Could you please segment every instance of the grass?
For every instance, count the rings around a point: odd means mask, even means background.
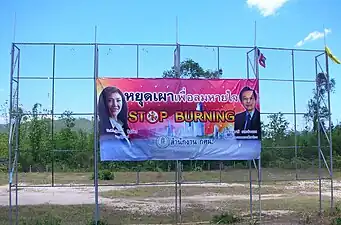
[[[100,196],[113,199],[116,198],[137,198],[158,197],[162,197],[166,198],[169,197],[173,197],[175,189],[174,187],[167,186],[163,186],[155,187],[157,186],[143,187],[138,187],[125,189],[100,192]],[[200,187],[181,185],[181,193],[183,197],[189,196],[193,196],[206,194],[215,195],[245,195],[249,194],[249,187],[247,186],[211,187],[204,186]],[[283,194],[283,189],[276,187],[268,187],[262,189],[262,194]],[[295,193],[295,190],[286,190],[285,194]]]
[[[201,181],[212,182],[249,182],[249,169],[229,169],[221,172],[217,171],[189,172],[183,172],[183,180],[187,182]],[[175,172],[115,172],[115,179],[112,181],[99,181],[99,184],[114,184],[137,183],[168,182],[174,182],[175,176]],[[92,173],[59,173],[54,173],[54,184],[93,184],[93,180],[91,180]],[[265,181],[288,180],[295,180],[296,175],[295,170],[273,169],[262,169],[262,180]],[[51,173],[18,173],[18,182],[28,184],[52,184],[52,178]],[[302,170],[298,172],[298,177],[302,179],[317,179],[318,175],[317,170]],[[8,173],[0,173],[0,186],[8,183]],[[252,175],[253,179],[257,180],[257,171],[253,168]],[[327,172],[324,170],[324,176],[327,177]],[[339,176],[341,175],[335,172],[334,176]]]
[[[174,206],[174,186],[164,186],[160,187],[150,186],[138,186],[133,188],[100,192],[100,196],[111,199],[122,198],[144,207],[143,203],[160,204],[169,202],[167,212],[161,213],[157,211],[152,213],[144,213],[140,211],[134,212],[119,208],[100,205],[101,217],[110,224],[170,224],[174,222],[174,209],[169,208]],[[296,213],[288,215],[274,216],[266,216],[265,220],[270,224],[291,221],[295,223],[309,215],[309,220],[323,224],[315,218],[319,207],[318,196],[306,196],[298,194],[296,189],[284,190],[283,186],[291,186],[293,182],[278,182],[278,180],[295,180],[295,170],[263,169],[262,174],[263,180],[267,180],[262,187],[262,210],[285,210],[296,211]],[[205,193],[212,195],[244,195],[248,198],[249,190],[248,183],[243,186],[233,186],[211,187],[207,186],[195,187],[188,185],[182,185],[183,206],[182,211],[182,222],[210,221],[213,216],[230,212],[240,215],[249,212],[249,199],[223,198],[219,201],[211,202],[204,202],[186,198],[186,197],[203,195],[200,200],[205,200]],[[93,217],[94,205],[71,205],[67,206],[55,205],[39,205],[37,206],[19,206],[19,217],[21,221],[30,221],[35,218],[52,216],[60,219],[62,225],[86,225]],[[193,181],[220,182],[232,183],[243,182],[248,182],[249,176],[249,170],[232,169],[221,172],[217,171],[191,172],[183,172],[184,181]],[[90,178],[92,173],[55,173],[55,184],[90,184],[94,182]],[[174,182],[175,172],[140,172],[139,177],[140,183],[165,182]],[[51,173],[19,173],[19,183],[33,184],[51,184]],[[115,172],[115,181],[100,181],[101,184],[113,184],[136,183],[137,173],[133,172]],[[0,207],[0,225],[8,223],[8,207]],[[299,171],[299,178],[317,178],[317,171]],[[253,191],[254,195],[253,210],[257,214],[258,206],[257,183],[254,182]],[[265,199],[266,194],[284,194],[289,195],[284,199]],[[7,184],[8,176],[3,172],[0,176],[0,184]],[[323,200],[323,208],[329,208],[329,200]],[[256,170],[253,170],[253,178],[257,178]],[[317,191],[315,187],[306,191]],[[152,198],[169,198],[156,200]]]
[[[19,206],[19,218],[22,225],[24,221],[31,221],[36,218],[49,217],[55,217],[61,220],[61,224],[66,225],[87,225],[89,221],[93,218],[94,205],[70,206],[42,205],[37,206]],[[297,212],[290,215],[279,216],[266,216],[262,219],[265,224],[275,224],[280,221],[285,222],[292,222],[292,224],[298,224],[298,221],[304,219],[305,212],[309,212],[313,224],[322,224],[317,217],[317,202],[315,198],[307,197],[291,198],[284,202],[276,200],[264,200],[262,206],[263,210],[275,210],[285,209],[296,210]],[[174,212],[164,213],[143,214],[124,210],[116,210],[112,207],[100,206],[100,213],[101,219],[111,225],[118,224],[173,224],[175,216]],[[214,216],[228,212],[232,212],[232,215],[236,215],[241,216],[241,212],[246,211],[248,207],[248,201],[229,201],[221,203],[221,206],[215,208],[205,207],[201,205],[193,204],[183,209],[182,214],[182,222],[195,224],[197,222],[210,221]],[[8,224],[8,208],[0,207],[0,225]],[[244,222],[249,221],[249,216],[244,217]],[[322,206],[328,208],[327,203]],[[15,219],[15,211],[13,211],[13,216]],[[257,210],[255,206],[255,214]],[[257,214],[254,218],[257,219]]]

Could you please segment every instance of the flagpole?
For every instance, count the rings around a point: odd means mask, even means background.
[[[256,78],[260,77],[258,76],[259,74],[259,66],[257,62],[257,57],[259,57],[257,53],[257,23],[258,22],[254,21],[254,52],[255,50],[254,58],[255,74]]]
[[[254,23],[254,46],[256,46],[256,42],[257,32],[257,24],[255,20]]]
[[[15,43],[16,37],[16,21],[17,23],[16,18],[16,12],[15,12],[14,16],[14,20],[13,35],[13,43]]]
[[[326,37],[325,26],[323,25],[324,39],[324,47],[326,47]]]
[[[180,190],[181,188],[179,184],[179,162],[180,161],[176,160],[175,171],[175,191],[174,189],[175,195],[175,223],[178,224],[179,218],[180,216],[180,220],[181,222],[181,192]],[[176,16],[175,23],[175,30],[176,40],[175,59],[174,64],[176,71],[176,77],[178,77],[180,76],[179,67],[179,53],[178,34],[178,16]],[[180,212],[178,215],[179,210]],[[179,202],[179,206],[178,204]]]
[[[176,44],[178,44],[178,16],[176,16]]]
[[[329,125],[328,132],[329,130],[329,144],[330,164],[330,190],[331,194],[330,199],[330,206],[331,210],[333,209],[334,205],[333,178],[333,158],[332,139],[332,132],[331,123],[332,125],[331,116],[331,105],[330,92],[329,88],[330,84],[329,64],[329,55],[328,57],[326,46],[327,48],[326,39],[326,33],[324,24],[323,23],[324,40],[324,44],[326,63],[326,76],[328,89],[327,94],[328,95],[327,100],[328,101],[327,103],[329,111],[328,119]]]

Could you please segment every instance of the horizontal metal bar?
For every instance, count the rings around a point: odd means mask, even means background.
[[[94,80],[94,77],[53,77],[55,78],[51,77],[43,77],[37,76],[33,77],[27,76],[21,76],[20,79],[31,80]]]
[[[147,186],[166,186],[174,184],[174,180],[169,182],[147,183],[133,183],[119,184],[121,183],[113,184],[98,184],[99,187],[103,187],[132,186],[137,186],[135,187],[142,186],[140,187]],[[282,182],[303,181],[311,181],[318,180],[318,177],[314,178],[300,178],[293,180],[294,179],[287,180],[289,179],[262,179],[262,182]],[[181,181],[181,184],[199,184],[197,185],[204,184],[227,184],[216,179],[216,181]],[[56,184],[52,187],[68,187],[70,188],[79,187],[94,187],[94,184]],[[42,188],[51,187],[53,186],[49,184],[50,185],[18,185],[18,188],[35,188],[39,187]],[[232,180],[232,182],[245,183],[249,183],[250,181],[251,180]],[[328,177],[321,177],[321,180],[330,180],[330,178]],[[254,182],[258,182],[258,179],[252,179],[251,181]],[[15,188],[15,184],[11,184],[14,186],[11,186]]]
[[[324,52],[324,50],[316,49],[304,49],[290,48],[274,47],[260,47],[256,46],[260,49],[273,50],[293,51],[297,51],[300,52],[298,51],[309,52]]]
[[[92,80],[95,78],[93,77],[53,77],[49,77],[33,76],[35,77],[27,76],[22,76],[18,78],[20,79],[31,80],[70,80]],[[267,78],[261,78],[258,80],[263,81],[269,81],[286,82],[290,82],[294,81],[298,83],[299,82],[304,82],[315,83],[315,81],[313,80],[300,80],[294,79],[296,80],[289,79],[285,79]],[[126,78],[129,79],[133,79],[136,77],[132,77],[130,78]],[[158,79],[162,79],[164,78],[160,78]]]
[[[34,115],[41,116],[60,116],[65,114],[63,113],[38,113]],[[73,113],[70,115],[75,116],[89,116],[94,115],[93,111],[92,113]],[[16,115],[29,116],[33,114],[29,113],[21,113],[11,112],[10,115]]]
[[[267,147],[262,147],[262,149],[291,149],[296,147],[294,146],[271,146]],[[318,146],[295,146],[298,148],[318,148]],[[321,148],[324,147],[326,148],[330,146],[321,146]]]
[[[122,44],[104,43],[100,43],[98,44],[99,48],[101,46],[142,46],[149,47],[147,46],[152,47],[176,47],[176,44],[146,44],[148,43],[134,44],[135,43],[131,44],[127,43],[123,44],[122,42]]]
[[[151,44],[145,43],[82,43],[60,42],[50,42],[52,43],[46,42],[16,42],[15,45],[57,45],[55,46],[62,45],[88,45],[92,46],[96,44],[99,46],[105,45],[118,46],[160,46],[169,47],[176,46],[176,44],[165,44],[149,43]],[[192,44],[179,44],[181,48],[182,47],[211,47],[228,48],[232,48],[245,49],[254,48],[254,46],[237,46],[227,45],[212,45]],[[321,52],[324,52],[324,50],[310,49],[298,49],[292,48],[272,47],[257,47],[260,49],[276,50],[297,51]]]
[[[297,113],[291,112],[262,112],[259,114],[268,115],[278,114],[289,115],[303,115],[307,113],[303,113],[295,112]],[[53,116],[64,115],[64,113],[56,112],[58,113],[38,113],[34,115],[43,115],[47,116],[49,115]],[[94,113],[92,112],[90,113],[73,113],[70,115],[94,115]],[[11,115],[32,115],[29,113],[25,113],[19,114],[21,113],[12,112]]]
[[[87,152],[91,154],[92,154],[92,151],[88,152],[90,151],[84,150],[60,150],[56,149],[54,150],[50,150],[53,152]]]
[[[289,115],[303,115],[307,113],[303,113],[295,112],[297,113],[283,112],[266,112],[262,112],[259,114],[268,115],[278,114]],[[38,113],[34,115],[42,115],[49,116],[49,115],[53,116],[64,115],[64,113]],[[73,113],[70,115],[94,115],[93,111],[92,113]],[[29,113],[25,113],[19,114],[21,113],[12,112],[11,115],[32,115]]]
[[[292,82],[294,81],[298,83],[299,82],[305,82],[314,83],[317,81],[313,80],[304,80],[294,79],[296,80],[290,79],[284,79],[268,78],[261,78],[258,80],[263,81],[269,81],[284,82],[282,81],[287,82]]]
[[[272,146],[268,147],[262,147],[262,149],[291,149],[296,147],[294,146],[275,146],[271,147]],[[50,150],[53,152],[89,152],[86,150],[67,150],[59,149]],[[319,146],[297,146],[297,148],[316,148]],[[330,146],[321,146],[321,148],[324,147],[326,148]]]
[[[254,47],[250,46],[239,46],[223,45],[206,45],[190,44],[180,44],[180,47],[194,47],[211,48],[218,48],[216,47],[222,48],[243,49],[250,49],[251,47],[251,52]]]
[[[94,43],[75,43],[67,42],[63,43],[53,42],[49,43],[51,42],[17,42],[13,44],[18,45],[51,45],[51,47],[54,45],[78,45],[87,46],[85,45],[92,46],[96,44]]]
[[[269,115],[277,114],[290,115],[305,115],[306,113],[301,112],[303,113],[298,112],[294,113],[295,112],[260,112],[260,114]]]
[[[98,47],[103,46],[146,46],[157,47],[155,46],[162,47],[174,47],[177,45],[175,44],[156,44],[140,43],[67,43],[69,42],[61,43],[63,42],[57,43],[46,43],[48,42],[34,43],[35,42],[26,43],[20,42],[22,43],[14,43],[17,45],[49,45],[54,46],[52,45],[59,46],[68,46],[72,45],[79,46],[93,46],[96,44],[97,44]]]

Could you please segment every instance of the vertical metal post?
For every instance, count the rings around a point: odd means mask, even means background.
[[[295,82],[295,73],[294,54],[294,50],[291,51],[292,74],[292,78],[293,98],[293,102],[294,120],[294,129],[295,137],[294,135],[295,151],[295,178],[297,181],[298,177],[298,167],[297,162],[298,154],[297,137],[297,123],[296,106],[296,99]]]
[[[218,73],[220,69],[220,48],[218,45],[217,50],[217,61]]]
[[[136,173],[136,184],[138,185],[140,182],[140,168],[138,168],[138,171]]]
[[[249,79],[249,53],[247,53],[246,56],[246,62],[247,66],[246,64],[247,71],[246,76],[247,74],[247,79]]]
[[[251,221],[253,218],[253,201],[252,194],[253,196],[252,185],[252,165],[251,160],[247,161],[249,162],[249,178],[250,194],[250,211]]]
[[[181,225],[182,223],[182,189],[181,185],[182,181],[182,163],[181,160],[178,164],[178,181],[179,189],[178,187],[179,195],[179,221]]]
[[[253,218],[253,198],[252,194],[253,196],[252,187],[252,177],[251,162],[249,159],[249,174],[250,190],[250,215],[252,220]],[[246,64],[247,72],[246,70],[247,79],[251,78],[250,77],[249,70],[249,52],[247,52],[246,57]]]
[[[175,163],[175,224],[178,224],[178,160],[176,160]]]
[[[139,77],[139,46],[137,43],[136,48],[136,59],[137,65],[136,63],[137,69],[136,67],[137,71],[137,75],[136,75],[138,79]]]
[[[219,167],[219,182],[221,185],[222,181],[222,174],[223,166],[223,162],[220,162]]]
[[[12,141],[13,140],[9,139],[8,159],[8,169],[9,189],[9,224],[12,225],[12,180],[11,176],[12,166]],[[14,52],[15,47],[14,43],[12,43],[11,54],[11,59],[10,78],[10,95],[9,120],[9,125],[11,126],[13,114],[13,102],[12,98],[13,92],[13,83],[14,63],[14,56],[15,50]]]
[[[52,116],[51,121],[52,125],[51,126],[51,133],[52,147],[52,151],[51,174],[52,187],[54,187],[55,182],[54,171],[54,152],[55,148],[54,131],[54,111],[55,85],[55,63],[56,47],[54,43],[53,48],[53,59],[52,78],[52,89],[51,108],[51,112]]]
[[[18,60],[17,71],[17,75],[16,100],[16,126],[15,131],[16,135],[15,160],[15,174],[16,172],[15,179],[15,192],[16,212],[16,225],[18,225],[19,221],[19,217],[18,198],[18,158],[20,153],[19,150],[19,136],[20,132],[19,128],[20,124],[20,119],[21,115],[19,115],[19,86],[20,80],[19,82],[20,74],[19,76],[20,66],[20,50],[18,50],[18,56],[17,54]]]
[[[97,43],[95,43],[94,54],[94,176],[95,196],[95,225],[97,225],[99,220],[99,211],[98,190],[98,134],[97,136],[98,130],[98,120],[97,99],[97,84],[96,86],[98,75],[98,47]]]
[[[333,158],[332,139],[332,130],[331,111],[331,105],[330,88],[330,84],[329,65],[329,61],[327,53],[325,51],[326,67],[327,85],[328,107],[328,111],[329,135],[329,142],[330,160],[330,179],[331,185],[330,189],[331,193],[331,197],[330,206],[332,210],[334,206],[334,202],[333,183]]]
[[[262,210],[261,193],[261,186],[262,178],[262,174],[261,170],[262,172],[261,160],[261,156],[259,156],[258,165],[258,180],[259,196],[259,223],[262,224],[261,222],[262,216]]]
[[[316,90],[317,110],[317,133],[318,151],[318,172],[319,190],[319,212],[321,216],[322,210],[322,206],[321,181],[321,146],[320,121],[320,109],[319,111],[320,105],[320,96],[319,98],[320,92],[320,87],[318,77],[317,63],[317,59],[315,56],[315,68],[316,78],[315,76],[316,84]]]

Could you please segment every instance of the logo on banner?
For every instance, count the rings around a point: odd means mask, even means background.
[[[166,148],[170,145],[170,141],[168,137],[166,136],[162,136],[158,138],[156,142],[156,145],[160,148]]]

